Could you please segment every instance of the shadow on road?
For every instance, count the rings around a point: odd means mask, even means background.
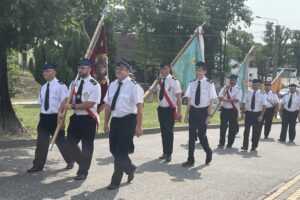
[[[182,182],[186,179],[191,180],[201,179],[201,173],[198,171],[200,170],[206,166],[207,165],[202,165],[197,167],[185,168],[180,165],[182,164],[167,164],[166,162],[159,160],[156,159],[142,164],[138,166],[136,173],[141,174],[147,172],[162,172],[167,174],[172,177],[171,180],[175,182]]]

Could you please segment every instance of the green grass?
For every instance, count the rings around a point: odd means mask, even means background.
[[[36,131],[36,127],[39,119],[39,106],[37,105],[14,105],[14,108],[16,113],[24,128],[28,130],[34,135]],[[157,102],[152,102],[154,103],[145,103],[144,107],[143,116],[143,128],[154,128],[159,127],[159,125],[157,115]],[[212,124],[219,124],[220,122],[219,116],[219,112],[217,112],[214,117],[213,120]],[[100,126],[100,130],[102,131],[104,117],[102,112],[100,116],[101,123]],[[178,122],[174,125],[177,126],[181,126],[188,125],[182,122]],[[184,118],[186,107],[186,106],[182,106],[182,114]],[[67,120],[69,117],[72,113],[73,112],[69,110]]]

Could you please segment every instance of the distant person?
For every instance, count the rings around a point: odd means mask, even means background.
[[[253,79],[252,82],[252,90],[245,94],[245,95],[242,106],[242,110],[241,112],[242,116],[245,120],[245,126],[244,133],[243,146],[240,148],[245,151],[247,151],[248,150],[250,129],[252,126],[252,146],[251,151],[256,151],[257,147],[258,147],[261,131],[261,127],[267,103],[267,101],[265,95],[259,90],[261,81],[257,79]]]
[[[50,134],[52,137],[54,133],[57,126],[58,116],[59,109],[64,100],[68,97],[68,90],[66,85],[59,81],[56,77],[56,66],[52,64],[45,64],[43,67],[43,74],[44,78],[47,82],[41,87],[40,93],[38,97],[38,102],[40,106],[40,117],[39,122],[37,128],[37,140],[36,144],[35,157],[33,161],[33,166],[29,169],[27,169],[27,172],[30,173],[38,172],[43,170],[47,157],[50,140]],[[67,164],[66,170],[72,169],[74,165],[74,161],[71,157],[66,144],[64,127],[62,128],[57,136],[56,143],[60,152],[64,159]]]
[[[296,134],[296,127],[295,129],[297,117],[300,118],[299,108],[300,106],[300,96],[296,93],[296,89],[297,85],[295,84],[290,84],[289,87],[289,93],[283,97],[281,104],[280,113],[281,118],[282,120],[282,124],[280,137],[279,142],[286,142],[287,130],[289,127],[289,142],[293,142],[295,138]]]

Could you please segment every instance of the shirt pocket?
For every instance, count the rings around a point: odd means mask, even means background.
[[[88,101],[90,97],[91,93],[91,91],[87,90],[83,90],[82,93],[81,100],[84,102]]]
[[[52,88],[54,89],[50,88],[54,91],[52,93],[50,90],[49,98],[49,102],[51,106],[55,107],[59,106],[60,101],[59,103],[60,94],[58,89],[56,88]]]

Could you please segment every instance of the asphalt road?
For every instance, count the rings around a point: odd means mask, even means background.
[[[211,147],[214,151],[212,163],[208,166],[204,165],[205,153],[198,144],[195,152],[196,162],[193,168],[182,168],[181,163],[187,159],[187,132],[175,132],[174,150],[173,159],[169,164],[156,159],[161,155],[161,141],[160,134],[145,135],[139,138],[135,138],[136,151],[131,157],[138,167],[135,178],[131,184],[126,184],[127,177],[123,177],[123,182],[119,190],[107,191],[105,187],[109,184],[113,169],[113,159],[109,152],[108,139],[95,139],[95,149],[92,164],[88,178],[84,181],[73,181],[78,165],[69,171],[63,170],[65,164],[56,147],[48,154],[48,160],[43,172],[29,175],[24,171],[31,166],[35,147],[7,149],[0,149],[0,199],[32,200],[45,199],[125,199],[135,200],[180,199],[184,200],[193,199],[226,200],[233,199],[244,200],[257,199],[274,188],[293,175],[300,171],[300,128],[298,123],[295,144],[289,143],[282,144],[277,142],[280,130],[280,125],[274,125],[269,140],[261,140],[257,152],[240,152],[243,128],[242,127],[232,149],[217,149],[219,129],[208,129],[208,136]]]

